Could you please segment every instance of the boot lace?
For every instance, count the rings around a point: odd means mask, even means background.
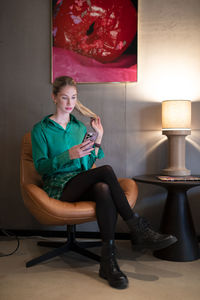
[[[139,231],[143,233],[143,237],[145,238],[152,239],[159,239],[161,237],[160,233],[154,231],[152,227],[149,222],[145,219],[141,217],[140,216],[138,224],[139,230]]]

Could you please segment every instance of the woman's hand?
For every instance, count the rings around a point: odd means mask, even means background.
[[[99,139],[101,140],[103,136],[103,128],[100,117],[98,117],[95,119],[92,118],[91,121],[91,125],[92,127],[98,135],[97,139],[99,140]]]
[[[94,143],[93,141],[88,140],[84,142],[69,149],[69,155],[71,160],[74,159],[83,157],[87,155],[90,155],[91,151],[95,150],[94,149],[93,147]]]

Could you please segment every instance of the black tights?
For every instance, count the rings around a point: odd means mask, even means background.
[[[132,217],[133,213],[131,208],[123,191],[113,170],[111,166],[105,164],[105,166],[94,168],[79,174],[74,177],[68,181],[64,188],[61,198],[62,201],[72,202],[85,201],[96,201],[96,212],[97,220],[101,234],[103,240],[105,241],[110,239],[114,239],[115,228],[117,219],[117,214],[118,212],[125,221],[126,221]]]

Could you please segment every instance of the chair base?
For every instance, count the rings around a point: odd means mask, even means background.
[[[43,262],[50,259],[60,255],[69,251],[73,251],[89,258],[99,262],[101,257],[91,252],[84,248],[101,246],[102,242],[80,242],[76,241],[75,236],[75,225],[68,225],[67,228],[67,242],[63,243],[64,242],[38,242],[39,247],[40,246],[47,247],[51,247],[56,248],[45,254],[31,260],[26,263],[27,268],[35,265],[41,262]]]

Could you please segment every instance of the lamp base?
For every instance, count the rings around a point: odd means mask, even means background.
[[[191,175],[191,171],[186,168],[185,165],[185,136],[189,135],[192,132],[189,130],[167,130],[162,132],[164,133],[163,134],[167,135],[168,139],[168,147],[169,145],[168,154],[168,168],[162,170],[163,175],[174,176],[184,176]]]
[[[174,176],[186,176],[191,175],[191,171],[185,168],[181,169],[169,168],[165,168],[167,169],[163,169],[162,172],[163,175]]]

